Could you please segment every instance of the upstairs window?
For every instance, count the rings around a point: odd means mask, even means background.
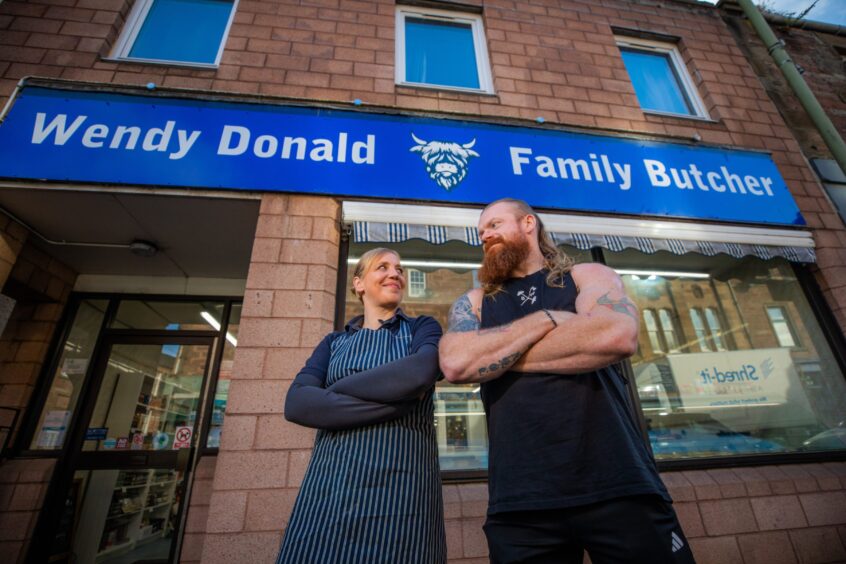
[[[767,306],[766,311],[773,329],[773,331],[780,347],[795,347],[797,343],[785,310],[782,306]]]
[[[631,80],[641,108],[650,112],[702,118],[708,118],[704,105],[698,95],[677,48],[672,44],[631,37],[618,37],[617,42],[624,63]]]
[[[425,295],[426,291],[426,274],[420,270],[412,269],[408,269],[408,297],[421,297]]]
[[[215,66],[219,64],[225,41],[235,10],[235,3],[231,0],[141,0],[136,3],[116,46],[114,58],[150,62],[184,64],[195,66]]]
[[[396,82],[403,85],[422,86],[488,93],[493,93],[493,89],[481,17],[477,15],[415,8],[403,6],[396,10]]]

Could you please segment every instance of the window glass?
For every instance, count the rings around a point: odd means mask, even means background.
[[[710,346],[700,312],[696,308],[691,308],[689,311],[694,330],[698,341],[699,347],[702,351],[709,351],[711,350]]]
[[[108,302],[104,300],[82,300],[73,320],[52,381],[51,386],[30,447],[34,450],[56,450],[62,448],[72,416],[79,400],[79,393],[87,372],[93,351],[103,320]]]
[[[652,347],[646,315],[640,332],[638,353],[631,360],[653,450],[658,459],[722,456],[846,448],[846,382],[789,263],[781,259],[765,261],[751,257],[738,260],[726,256],[708,257],[692,254],[679,256],[664,252],[647,255],[633,250],[606,253],[609,265],[620,271],[627,293],[642,310],[668,311],[677,322],[678,350],[663,353]],[[791,335],[806,346],[784,346]],[[699,347],[701,335],[711,342],[710,351]],[[699,328],[694,316],[677,314],[696,310],[699,314]],[[624,272],[635,267],[640,273],[637,277]],[[641,272],[655,269],[648,278]],[[761,307],[776,302],[779,306]]]
[[[418,83],[478,89],[480,85],[472,29],[470,24],[432,20],[428,19],[407,17],[405,27],[405,41],[406,81]]]
[[[709,307],[705,309],[705,314],[711,338],[712,339],[716,350],[721,351],[726,350],[722,337],[722,328],[715,308]]]
[[[111,329],[182,330],[192,330],[215,331],[219,330],[219,320],[222,314],[224,304],[219,302],[167,301],[134,300],[122,300],[119,305],[114,319],[111,324]]]
[[[434,245],[417,240],[389,245],[401,254],[403,266],[425,273],[426,291],[422,299],[406,298],[401,307],[410,316],[428,315],[435,318],[446,331],[449,309],[455,300],[471,288],[478,287],[477,268],[481,262],[482,252],[480,248],[456,242]],[[441,471],[486,470],[488,461],[487,450],[488,445],[486,423],[478,384],[456,385],[441,379],[435,390],[435,424],[439,448]],[[351,243],[346,288],[352,285],[352,272],[358,257],[371,248],[386,245]],[[362,304],[347,291],[345,320],[362,313]],[[565,251],[572,254],[579,262],[590,261],[590,255],[565,246]]]
[[[126,53],[128,58],[194,63],[215,64],[233,8],[233,2],[226,0],[147,0],[150,4],[140,30]]]
[[[426,274],[419,270],[413,269],[409,269],[406,271],[407,277],[407,295],[410,297],[420,297],[424,296],[426,288]]]
[[[669,309],[661,308],[659,311],[659,317],[664,339],[670,352],[675,352],[678,348],[678,343],[676,337],[675,325],[673,321],[673,315]]]
[[[689,115],[695,113],[681,85],[672,61],[667,53],[659,53],[643,51],[627,48],[621,48],[622,57],[642,109]]]
[[[794,347],[796,343],[786,318],[784,308],[776,306],[772,306],[766,308],[774,332],[780,347]]]
[[[212,413],[206,446],[210,448],[218,448],[220,444],[220,436],[223,424],[227,402],[229,386],[232,376],[232,370],[242,308],[242,304],[233,304],[231,308],[229,322],[227,329],[222,360],[220,365],[212,409]]]
[[[658,326],[656,320],[654,311],[650,309],[643,309],[643,319],[647,335],[653,352],[662,352],[663,348],[660,341]]]

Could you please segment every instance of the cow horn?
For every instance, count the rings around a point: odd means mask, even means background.
[[[420,145],[425,145],[428,143],[427,142],[422,140],[416,136],[412,133],[411,134],[412,138]]]
[[[475,144],[476,140],[475,137],[472,141],[461,146],[465,149],[472,149]]]

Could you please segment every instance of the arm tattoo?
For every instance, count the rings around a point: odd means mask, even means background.
[[[605,306],[616,312],[630,316],[636,321],[638,321],[637,310],[636,306],[625,296],[617,300],[609,298],[610,291],[597,299],[597,305]]]
[[[523,355],[521,352],[517,352],[502,358],[498,361],[487,366],[480,367],[478,370],[478,374],[483,377],[492,373],[495,374],[506,370]]]
[[[479,330],[480,325],[480,321],[478,317],[474,312],[468,295],[464,294],[451,306],[448,316],[448,324],[449,322],[448,332],[466,332]]]

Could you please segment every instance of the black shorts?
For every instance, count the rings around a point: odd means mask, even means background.
[[[483,528],[488,540],[491,563],[496,564],[582,564],[585,550],[594,564],[690,564],[695,562],[672,505],[655,494],[618,498],[589,505],[560,509],[507,512],[489,515]]]

